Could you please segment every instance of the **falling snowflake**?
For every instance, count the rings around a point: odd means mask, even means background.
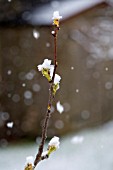
[[[105,69],[107,72],[109,70],[107,66]]]
[[[60,101],[58,101],[56,105],[57,110],[60,114],[64,111],[64,107],[60,104]]]
[[[9,69],[7,72],[8,75],[11,75],[12,73],[11,69],[10,71]]]
[[[71,66],[71,70],[74,70],[74,68],[75,67]]]
[[[35,29],[33,31],[33,37],[36,39],[38,39],[40,36],[39,32]]]
[[[12,128],[14,124],[13,122],[8,122],[7,125],[8,128]]]
[[[71,143],[76,144],[81,144],[83,142],[84,138],[83,136],[75,136],[71,139]]]
[[[25,87],[27,85],[24,83],[23,82],[22,87]]]
[[[48,41],[46,44],[46,47],[50,47],[50,43]]]
[[[79,91],[79,89],[76,89],[76,93],[80,92]]]

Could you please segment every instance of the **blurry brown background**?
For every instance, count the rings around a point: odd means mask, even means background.
[[[102,3],[90,9],[68,18],[62,21],[58,37],[58,72],[62,78],[61,84],[53,104],[51,120],[50,121],[48,131],[48,136],[59,135],[63,135],[80,129],[86,127],[90,127],[98,125],[110,120],[113,118],[113,8],[109,4]],[[46,110],[48,98],[48,82],[37,70],[37,65],[43,62],[45,58],[53,59],[53,38],[51,34],[52,29],[52,25],[30,25],[20,19],[20,15],[25,9],[23,8],[24,4],[27,11],[33,5],[45,4],[38,1],[33,4],[20,1],[4,2],[1,1],[2,6],[0,8],[3,9],[1,17],[0,32],[0,139],[4,138],[9,140],[19,138],[23,138],[28,137],[35,138],[41,134],[41,128]],[[64,111],[61,115],[56,109],[56,104],[59,100],[64,107]],[[12,129],[8,128],[6,124],[11,121],[15,122]],[[35,33],[37,34],[37,38],[35,37]]]

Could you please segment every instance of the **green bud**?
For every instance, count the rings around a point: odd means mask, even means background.
[[[53,84],[53,95],[55,95],[57,90],[59,89],[59,84],[57,83],[58,84]]]
[[[49,69],[43,68],[42,71],[43,76],[45,76],[49,82],[50,81],[51,81],[50,73]]]
[[[32,164],[29,164],[29,162],[25,168],[25,170],[33,170]]]
[[[56,151],[56,147],[54,146],[49,146],[48,151],[48,157],[52,152]]]

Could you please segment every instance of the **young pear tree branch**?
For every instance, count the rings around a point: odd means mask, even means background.
[[[59,12],[58,11],[54,11],[52,20],[53,18],[54,31],[51,32],[54,38],[54,65],[51,65],[51,60],[45,59],[42,65],[38,65],[38,70],[42,72],[43,76],[45,76],[47,79],[49,83],[49,96],[47,110],[45,116],[44,123],[42,129],[42,134],[41,141],[39,147],[38,152],[33,163],[28,162],[25,168],[25,170],[34,170],[35,168],[38,164],[41,161],[48,158],[51,153],[56,150],[59,146],[59,138],[57,137],[53,137],[49,143],[47,150],[48,151],[43,152],[44,146],[47,136],[47,130],[49,121],[51,114],[51,108],[53,100],[55,96],[56,92],[59,88],[59,85],[61,78],[57,73],[56,75],[57,63],[57,38],[59,27],[59,21],[62,17],[63,16],[59,16]]]

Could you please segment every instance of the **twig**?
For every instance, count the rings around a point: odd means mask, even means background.
[[[58,28],[56,27],[54,35],[54,69],[52,79],[50,83],[49,92],[49,96],[47,109],[45,118],[43,127],[42,128],[42,136],[41,141],[38,152],[35,159],[34,164],[33,170],[34,168],[35,170],[36,165],[42,160],[47,158],[48,157],[44,157],[40,156],[42,155],[45,142],[45,141],[47,137],[47,129],[49,121],[51,114],[51,108],[54,97],[53,92],[53,84],[55,76],[57,65],[57,36]]]
[[[54,70],[52,80],[53,83],[54,81],[55,76],[57,65],[57,36],[58,28],[55,29],[54,40]]]
[[[53,65],[51,65],[51,60],[45,59],[43,64],[42,65],[38,65],[38,70],[41,71],[42,71],[43,76],[45,76],[48,80],[50,85],[49,88],[49,96],[47,109],[44,122],[42,129],[42,136],[38,151],[38,152],[34,161],[34,163],[29,163],[28,161],[26,168],[25,166],[25,170],[34,170],[37,165],[40,161],[48,158],[50,154],[58,148],[59,148],[59,143],[60,145],[59,138],[55,136],[54,136],[49,143],[48,148],[46,152],[43,152],[43,150],[46,138],[47,138],[47,130],[49,121],[51,114],[51,108],[53,100],[57,90],[59,89],[59,83],[61,78],[57,73],[56,75],[57,63],[57,35],[59,28],[59,19],[60,19],[63,17],[59,15],[59,11],[54,11],[52,20],[53,18],[54,31],[52,31],[52,35],[54,36],[54,68],[53,70]],[[32,162],[31,159],[30,162]]]

